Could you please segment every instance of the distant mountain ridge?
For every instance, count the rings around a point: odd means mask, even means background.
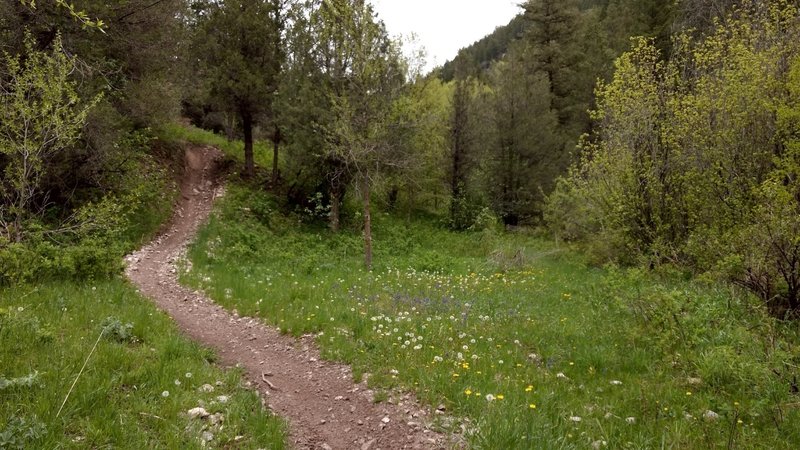
[[[442,65],[439,72],[439,76],[444,82],[451,81],[455,76],[456,66],[462,64],[471,71],[478,69],[484,70],[489,68],[493,62],[502,58],[511,43],[523,35],[528,25],[522,13],[516,16],[506,25],[497,27],[495,31],[467,47],[461,49],[456,57]]]

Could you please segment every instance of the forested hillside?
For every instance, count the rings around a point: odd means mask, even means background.
[[[284,427],[244,387],[240,374],[220,371],[211,352],[194,347],[123,279],[124,257],[193,208],[196,195],[218,203],[194,245],[159,269],[230,310],[234,320],[244,313],[290,335],[314,337],[324,357],[352,365],[355,383],[364,380],[377,392],[374,401],[396,405],[408,390],[435,410],[429,428],[452,438],[452,445],[481,448],[797,448],[800,444],[798,321],[800,314],[800,4],[790,0],[525,0],[519,15],[428,74],[417,73],[422,62],[405,53],[368,0],[2,0],[0,11],[0,448],[137,446],[247,448],[284,445],[297,425],[320,422],[305,417]],[[231,419],[229,429],[186,417],[196,394],[213,377],[232,404],[203,397],[202,406]],[[93,383],[104,383],[113,400],[100,412],[97,390],[78,382],[99,344],[98,369],[85,375]],[[197,149],[224,156],[199,169],[184,161]],[[135,422],[143,437],[112,432],[115,422]],[[280,395],[264,371],[261,380],[269,395]],[[391,418],[391,427],[416,422],[420,417]],[[197,387],[191,372],[205,376]]]

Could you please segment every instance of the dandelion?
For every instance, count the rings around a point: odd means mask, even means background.
[[[175,378],[174,383],[176,386],[180,386],[181,385],[181,381],[177,379],[176,380]]]
[[[485,398],[487,402],[491,402],[495,400],[495,396],[491,394],[487,394],[485,397]]]
[[[532,392],[534,388],[532,385],[528,385],[525,389],[525,392]]]
[[[533,403],[532,403],[530,404],[529,405],[529,409],[536,409],[537,407],[537,405]]]
[[[687,391],[686,394],[686,396],[691,396],[692,394],[692,392],[691,391]]]
[[[185,372],[185,378],[192,378],[192,374],[191,372],[187,372],[186,374]]]
[[[499,400],[503,400],[504,399],[504,395],[503,394],[499,394],[495,397]]]
[[[472,395],[472,391],[469,389],[467,389],[464,391],[465,395],[469,396]]]
[[[582,418],[578,416],[571,416],[569,420],[575,423],[578,423],[582,421]]]
[[[634,425],[636,422],[636,421],[635,417],[628,417],[624,420],[626,420],[626,423],[630,425]]]
[[[454,378],[456,378],[460,376],[458,373],[453,373],[452,376]]]
[[[610,383],[610,384],[615,386],[622,385],[622,382],[618,380],[612,380]]]
[[[166,390],[161,393],[161,396],[165,398],[169,397],[170,394],[168,390],[167,392]]]

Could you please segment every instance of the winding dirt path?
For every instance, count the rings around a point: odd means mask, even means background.
[[[176,321],[179,327],[194,340],[212,348],[218,353],[223,364],[241,366],[270,409],[288,421],[290,430],[290,445],[299,449],[355,449],[368,450],[442,448],[447,445],[444,437],[426,427],[432,416],[408,394],[392,403],[373,403],[373,393],[363,384],[354,384],[349,366],[321,361],[312,338],[296,339],[282,335],[258,319],[239,317],[228,312],[200,293],[180,286],[175,263],[183,257],[187,245],[210,213],[214,199],[222,194],[222,186],[217,183],[217,163],[221,156],[219,150],[209,147],[189,147],[186,151],[186,169],[181,186],[182,197],[167,231],[144,248],[126,258],[128,265],[125,273],[133,283]]]

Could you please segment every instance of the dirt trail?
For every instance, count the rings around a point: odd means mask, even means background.
[[[186,171],[181,187],[182,196],[171,224],[166,232],[142,249],[127,258],[126,274],[141,291],[172,317],[186,334],[197,341],[216,350],[225,366],[241,365],[271,410],[288,420],[290,431],[290,444],[297,449],[353,449],[372,450],[383,449],[442,448],[446,445],[444,437],[425,428],[431,416],[408,394],[392,404],[386,402],[379,404],[372,403],[372,392],[363,384],[353,384],[350,367],[321,361],[311,337],[298,340],[282,335],[259,320],[232,315],[203,295],[179,285],[175,263],[183,257],[187,245],[210,213],[214,199],[221,195],[222,187],[217,183],[216,170],[220,152],[212,147],[191,147],[186,150]]]

